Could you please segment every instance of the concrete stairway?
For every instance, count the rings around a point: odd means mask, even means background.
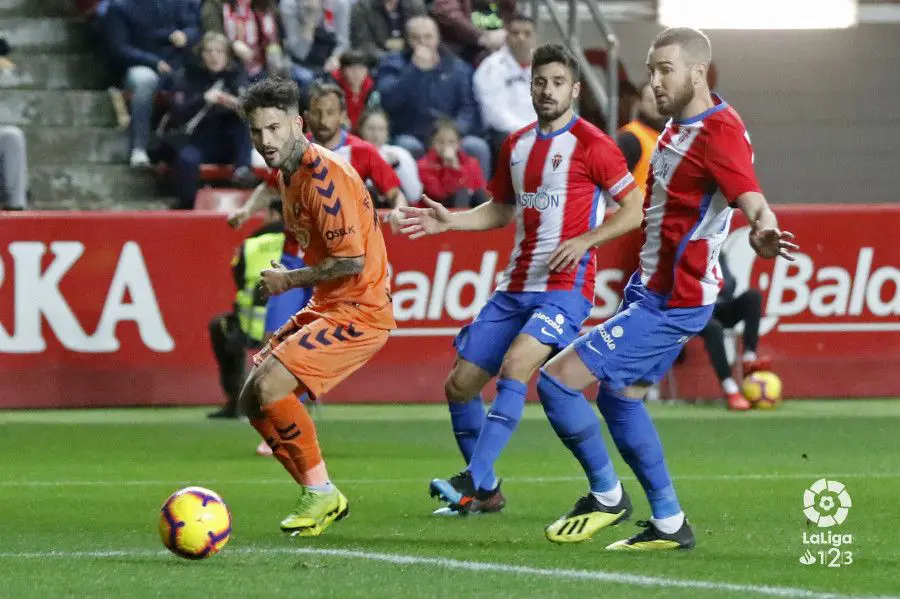
[[[87,26],[67,13],[67,2],[60,0],[0,0],[0,30],[12,47],[11,58],[18,68],[14,72],[0,75],[0,124],[15,124],[25,131],[28,147],[31,205],[35,209],[111,209],[140,210],[166,208],[168,199],[157,196],[156,185],[150,173],[134,171],[127,166],[128,144],[126,133],[118,129],[106,87],[115,82],[103,55],[103,51],[92,38]]]

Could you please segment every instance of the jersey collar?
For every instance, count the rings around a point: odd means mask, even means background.
[[[577,114],[574,114],[570,120],[566,125],[559,129],[545,134],[540,131],[539,125],[536,122],[535,129],[538,140],[543,140],[550,139],[567,132],[571,129],[579,118]]]
[[[716,93],[712,93],[711,95],[715,105],[709,109],[699,114],[684,120],[673,120],[674,124],[681,125],[688,125],[693,124],[705,119],[714,114],[728,108],[729,104]]]

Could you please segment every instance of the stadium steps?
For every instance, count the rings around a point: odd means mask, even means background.
[[[68,2],[61,0],[0,0],[0,17],[10,16],[15,17],[63,17],[68,16],[72,13]]]
[[[156,196],[156,183],[152,172],[137,172],[126,165],[68,164],[63,167],[58,164],[42,163],[30,168],[30,186],[33,202],[33,207],[43,209],[68,210],[84,209],[95,210],[154,210],[167,208],[170,200]]]
[[[0,28],[12,47],[11,58],[17,67],[14,72],[0,75],[0,124],[16,124],[24,129],[28,146],[30,206],[37,209],[109,209],[132,210],[165,209],[171,200],[160,196],[154,172],[134,171],[127,166],[128,146],[126,134],[118,128],[107,88],[115,79],[87,24],[76,18],[68,2],[61,0],[0,0]]]
[[[42,52],[30,52],[26,54],[18,54],[14,57],[17,68],[11,72],[0,74],[0,89],[63,90],[77,89],[82,90],[103,90],[113,82],[113,78],[106,68],[97,68],[97,57],[87,53],[61,54]]]

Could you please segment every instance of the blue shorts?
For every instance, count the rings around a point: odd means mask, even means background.
[[[269,298],[266,308],[265,327],[265,333],[272,333],[276,331],[283,325],[296,313],[306,306],[311,296],[311,290],[306,288],[296,288]],[[281,263],[290,270],[301,268],[306,265],[301,258],[284,253],[281,258]]]
[[[528,334],[543,344],[560,350],[570,344],[578,335],[583,322],[589,316],[592,305],[579,291],[522,292],[512,293],[499,291],[494,293],[472,323],[463,328],[454,341],[454,346],[461,358],[478,366],[492,375],[497,375],[508,348],[518,334]]]
[[[688,308],[664,308],[666,298],[646,289],[641,282],[639,273],[634,273],[625,289],[623,302],[615,315],[577,340],[573,346],[582,361],[598,379],[617,390],[636,383],[657,383],[674,363],[686,342],[704,328],[712,315],[713,305]]]

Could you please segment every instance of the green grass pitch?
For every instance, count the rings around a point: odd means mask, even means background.
[[[538,407],[531,406],[498,466],[508,503],[504,514],[445,520],[429,516],[437,504],[426,495],[430,478],[450,475],[462,468],[444,406],[322,406],[316,416],[331,475],[351,501],[351,515],[316,539],[285,538],[277,524],[296,499],[291,480],[274,460],[255,456],[256,434],[246,422],[208,422],[202,409],[138,409],[52,412],[0,412],[0,596],[7,597],[434,597],[647,597],[694,598],[900,596],[900,544],[896,539],[900,500],[900,402],[895,401],[789,402],[775,411],[734,414],[708,406],[652,406],[679,496],[698,537],[695,551],[621,555],[604,552],[605,544],[637,531],[633,522],[600,532],[590,543],[556,547],[545,540],[541,528],[567,510],[586,489],[578,465],[554,435]],[[201,562],[185,561],[164,551],[155,531],[159,507],[170,493],[191,483],[206,486],[221,494],[232,509],[234,532],[221,554]],[[845,522],[832,531],[852,535],[852,564],[836,568],[801,564],[803,533],[819,532],[803,517],[803,490],[820,477],[831,477],[845,483],[854,503]],[[636,519],[650,515],[640,487],[616,455],[616,465],[636,503]]]

